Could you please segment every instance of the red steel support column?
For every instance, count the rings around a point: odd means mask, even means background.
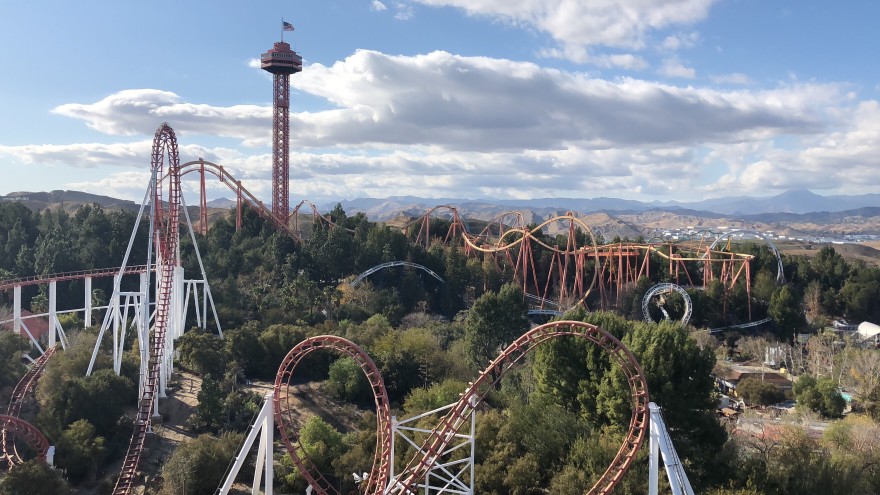
[[[277,219],[286,219],[289,214],[289,100],[290,96],[289,81],[289,74],[275,73],[273,77],[274,83],[273,114],[273,177],[272,210]]]

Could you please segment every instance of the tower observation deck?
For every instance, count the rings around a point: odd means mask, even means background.
[[[261,68],[273,74],[273,176],[272,211],[275,216],[286,224],[289,213],[289,106],[290,96],[289,75],[302,71],[302,57],[290,48],[287,42],[275,42],[273,48],[261,55]]]

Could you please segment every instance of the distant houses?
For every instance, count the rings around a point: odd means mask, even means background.
[[[717,388],[726,395],[739,398],[741,396],[736,392],[736,388],[739,383],[748,378],[752,378],[772,384],[784,392],[790,392],[792,388],[792,381],[788,378],[787,374],[780,373],[773,371],[763,371],[756,368],[740,366],[735,366],[732,368],[719,371],[714,376]]]

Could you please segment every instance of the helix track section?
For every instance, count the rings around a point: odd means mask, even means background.
[[[299,440],[294,423],[291,419],[295,406],[289,398],[293,393],[292,384],[296,368],[307,354],[324,348],[352,356],[367,376],[373,389],[377,410],[377,448],[372,469],[369,474],[364,493],[372,495],[387,494],[409,494],[436,462],[471,414],[505,374],[521,363],[525,357],[543,343],[556,338],[570,337],[586,339],[604,350],[625,376],[630,388],[630,401],[632,412],[626,436],[613,461],[588,493],[593,494],[607,494],[611,492],[631,465],[648,431],[649,419],[647,383],[639,364],[631,352],[614,336],[594,325],[572,321],[560,321],[541,325],[525,333],[510,345],[480,373],[424,441],[420,449],[425,455],[413,457],[397,477],[389,480],[390,448],[390,424],[385,387],[372,360],[356,345],[340,337],[324,336],[310,338],[294,347],[287,356],[278,371],[275,384],[275,415],[285,446],[298,469],[309,482],[316,494],[323,495],[338,494],[337,490],[321,474],[316,472],[312,464],[298,455]]]

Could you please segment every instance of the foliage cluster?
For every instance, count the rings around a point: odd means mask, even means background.
[[[225,332],[225,339],[197,330],[188,332],[178,341],[178,363],[202,375],[203,383],[191,428],[205,434],[179,448],[164,466],[165,493],[212,493],[262,398],[240,391],[240,384],[247,379],[271,380],[288,349],[309,336],[328,334],[344,336],[361,345],[374,359],[386,381],[394,408],[410,416],[454,402],[471,378],[529,326],[521,287],[502,283],[512,279],[510,264],[490,256],[472,257],[443,243],[450,221],[432,217],[428,247],[412,242],[416,234],[369,222],[363,214],[348,216],[339,206],[329,214],[337,227],[311,229],[304,243],[294,243],[248,211],[238,233],[230,219],[219,219],[206,236],[196,236]],[[820,441],[788,429],[762,444],[729,438],[714,416],[711,372],[715,363],[714,348],[673,323],[641,323],[641,309],[641,297],[654,283],[675,277],[655,253],[650,276],[616,294],[618,314],[574,312],[565,317],[595,323],[622,341],[642,363],[653,401],[661,405],[674,442],[693,483],[700,493],[822,493],[835,475],[854,493],[870,493],[879,486],[871,454],[851,457],[868,449],[858,431],[869,424],[846,418]],[[589,343],[568,339],[548,342],[519,369],[498,382],[480,415],[477,432],[477,491],[483,493],[584,493],[616,454],[629,416],[629,391],[618,365]],[[693,325],[718,328],[768,316],[774,319],[774,337],[789,345],[787,365],[821,377],[803,376],[794,390],[803,406],[833,418],[840,415],[838,387],[847,386],[856,391],[857,406],[880,419],[880,359],[868,350],[851,348],[836,353],[833,344],[816,337],[811,349],[798,349],[792,338],[813,323],[835,315],[880,321],[880,270],[844,260],[829,246],[812,258],[784,258],[787,286],[775,285],[776,258],[765,247],[747,243],[736,250],[753,254],[754,287],[750,295],[740,284],[726,291],[715,276],[703,290],[688,290],[694,304]],[[38,426],[58,444],[58,463],[75,483],[95,480],[105,462],[119,455],[131,433],[123,409],[136,402],[137,356],[125,355],[121,376],[109,371],[108,356],[100,356],[94,375],[83,377],[96,337],[88,328],[77,335],[72,346],[52,362],[40,384]],[[134,214],[88,206],[71,215],[57,210],[35,214],[14,203],[0,203],[0,278],[106,266],[108,260],[121,260],[134,222]],[[356,425],[335,425],[314,417],[303,424],[301,449],[346,491],[356,489],[351,475],[370,468],[375,444],[375,415],[367,411]],[[327,394],[370,410],[373,404],[369,386],[354,360],[318,353],[303,368],[303,381],[321,381]],[[339,283],[378,263],[403,259],[429,267],[446,281],[442,284],[412,268],[379,271],[358,287]],[[643,452],[631,473],[622,482],[619,493],[645,493],[646,465]],[[277,470],[282,489],[302,492],[305,484],[287,460]],[[82,290],[73,283],[59,291],[59,310],[78,304]],[[14,358],[0,368],[0,385],[12,385],[23,371]],[[198,273],[191,239],[184,237],[180,250],[187,273]],[[535,247],[536,272],[549,273],[553,255],[544,247]],[[45,304],[46,297],[37,286],[25,294],[34,310]],[[17,342],[0,339],[0,354],[13,357],[18,351]],[[770,403],[772,393],[755,384],[754,401]],[[106,299],[110,281],[96,282],[95,301]],[[146,259],[145,242],[136,242],[131,260]],[[565,238],[537,233],[547,245],[564,245]],[[796,360],[798,350],[820,357],[814,364]],[[46,474],[31,466],[20,471],[40,480]],[[414,452],[402,445],[398,453],[403,461]],[[667,302],[674,313],[682,304],[672,296]],[[0,485],[0,493],[17,478],[12,476]],[[423,426],[434,426],[436,418],[425,418]],[[579,231],[579,246],[589,240]],[[596,307],[595,293],[586,303]]]

